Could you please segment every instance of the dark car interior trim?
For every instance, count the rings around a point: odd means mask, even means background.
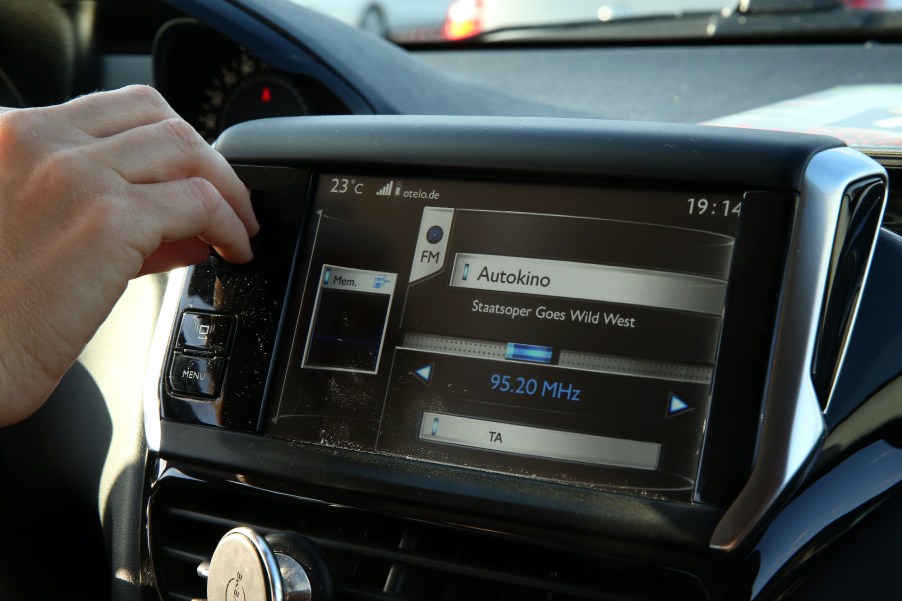
[[[606,40],[596,27],[501,32],[469,43],[397,46],[285,0],[0,0],[0,105],[39,107],[101,89],[137,83],[154,84],[179,114],[212,141],[230,124],[261,113],[231,110],[259,74],[300,101],[285,113],[309,116],[234,126],[216,143],[251,189],[265,232],[253,242],[258,261],[238,269],[215,257],[195,267],[137,279],[39,414],[0,432],[0,473],[3,483],[0,589],[5,599],[78,594],[100,599],[185,601],[207,597],[202,576],[223,533],[242,525],[273,541],[286,532],[301,534],[323,551],[340,601],[443,601],[449,599],[547,601],[684,599],[786,601],[894,598],[902,588],[900,501],[902,497],[902,311],[902,171],[899,156],[869,151],[886,173],[832,138],[689,126],[842,86],[898,85],[902,80],[899,11],[838,7],[840,0],[792,2],[793,12],[751,12],[621,24]],[[712,396],[705,427],[694,487],[675,494],[540,478],[309,443],[269,428],[270,409],[281,394],[301,310],[311,206],[323,186],[324,173],[446,182],[681,193],[703,184],[712,190],[744,193],[742,220],[728,295],[723,332]],[[221,368],[226,378],[174,395],[170,375],[174,345],[182,361]],[[181,325],[217,323],[229,331],[209,347],[181,338]],[[248,63],[257,71],[230,84],[220,76]],[[214,302],[223,287],[233,290],[226,319]],[[200,109],[216,96],[215,121]],[[666,37],[639,39],[657,30]]]
[[[858,262],[853,284],[827,286],[832,266],[842,263],[842,244],[833,240],[846,229],[838,226],[858,181],[885,181],[885,173],[876,163],[827,139],[680,126],[546,120],[403,117],[322,117],[274,120],[236,126],[220,137],[216,147],[266,190],[260,167],[282,173],[274,180],[295,187],[294,203],[303,203],[310,171],[337,169],[381,173],[387,168],[492,174],[496,177],[574,177],[609,174],[620,182],[656,180],[660,186],[681,186],[691,182],[732,183],[785,192],[796,190],[798,205],[791,213],[795,226],[785,254],[789,257],[780,295],[778,325],[769,340],[773,345],[754,469],[745,488],[724,512],[701,503],[687,505],[476,472],[464,468],[424,463],[259,437],[250,422],[217,421],[225,430],[182,423],[188,414],[171,414],[175,419],[156,420],[167,352],[173,335],[165,324],[191,305],[175,304],[183,280],[173,279],[155,341],[157,354],[146,383],[147,436],[151,449],[189,474],[212,470],[254,488],[349,505],[381,499],[369,508],[412,515],[452,520],[461,511],[477,524],[480,516],[505,516],[507,532],[517,532],[541,508],[543,522],[564,532],[589,531],[608,539],[647,545],[663,542],[697,550],[707,547],[729,553],[754,544],[766,516],[773,516],[810,468],[826,433],[820,400],[809,375],[828,290],[844,298],[861,298],[855,286],[868,262]],[[878,229],[875,219],[863,219],[852,230],[870,229],[863,252],[871,254]],[[231,277],[214,265],[217,281],[227,285]],[[714,449],[708,446],[703,464],[716,465]],[[196,267],[185,272],[185,283],[199,281]],[[838,363],[845,349],[834,346]],[[885,197],[877,200],[881,212]]]

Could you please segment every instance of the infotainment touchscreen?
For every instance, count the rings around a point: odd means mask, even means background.
[[[269,406],[266,435],[317,444],[585,485],[684,492],[694,485],[704,435],[743,194],[712,190],[680,192],[593,186],[323,174],[318,180],[295,278],[295,298],[284,375]]]

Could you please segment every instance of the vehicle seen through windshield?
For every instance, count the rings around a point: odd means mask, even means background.
[[[902,0],[601,0],[568,0],[561,2],[546,0],[294,0],[295,2],[346,23],[402,44],[435,43],[465,40],[491,39],[491,34],[512,30],[582,27],[640,21],[672,21],[684,17],[703,17],[728,18],[734,15],[741,19],[743,15],[816,13],[818,18],[829,12],[840,22],[850,22],[848,11],[897,11],[902,9]],[[711,26],[702,30],[709,35],[715,32]],[[660,37],[668,37],[665,30]]]

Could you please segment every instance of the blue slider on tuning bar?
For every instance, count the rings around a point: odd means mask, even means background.
[[[506,349],[505,358],[509,360],[525,361],[529,362],[551,364],[553,351],[552,347],[514,343],[508,343]]]

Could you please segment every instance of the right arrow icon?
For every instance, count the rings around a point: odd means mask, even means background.
[[[667,419],[692,410],[692,407],[680,398],[675,393],[670,393],[666,414]]]

